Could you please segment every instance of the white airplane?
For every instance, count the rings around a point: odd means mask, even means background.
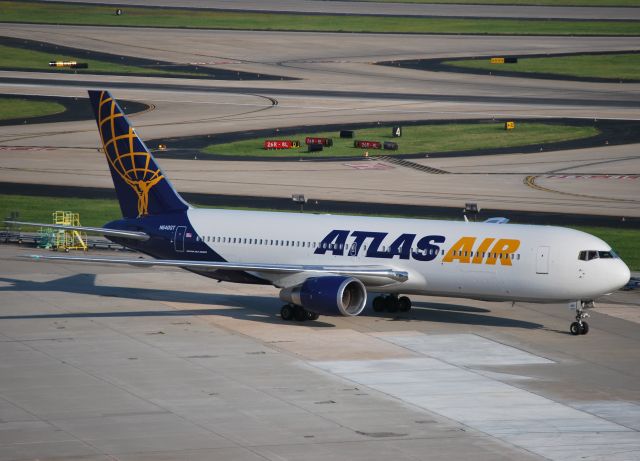
[[[157,259],[132,259],[31,255],[34,259],[150,266],[176,266],[218,280],[241,283],[266,284],[281,288],[280,297],[286,303],[281,310],[283,320],[315,320],[320,315],[358,316],[365,308],[368,291],[380,294],[372,300],[374,311],[408,311],[412,306],[408,294],[445,296],[497,301],[521,301],[541,303],[570,303],[576,307],[576,319],[569,328],[573,335],[587,334],[586,309],[593,306],[593,300],[623,287],[631,279],[628,267],[604,241],[586,233],[566,228],[545,226],[346,216],[194,208],[184,201],[173,187],[108,91],[88,91],[124,218],[97,228],[20,223],[98,232],[112,240]]]

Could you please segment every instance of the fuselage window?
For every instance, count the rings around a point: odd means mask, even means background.
[[[517,254],[517,260],[520,260],[520,254]]]

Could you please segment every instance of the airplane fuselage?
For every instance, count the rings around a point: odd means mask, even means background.
[[[629,277],[628,269],[605,242],[589,234],[561,227],[447,221],[252,211],[190,209],[183,213],[112,222],[108,227],[142,230],[153,237],[147,242],[125,243],[156,258],[248,262],[281,264],[377,266],[381,264],[409,274],[408,281],[400,282],[365,276],[362,281],[374,292],[436,295],[494,300],[553,302],[593,299],[624,285]],[[290,286],[297,283],[298,274],[218,271],[198,272],[209,277],[235,282],[272,284],[278,287]],[[591,251],[599,256],[589,260],[580,260],[580,253]]]

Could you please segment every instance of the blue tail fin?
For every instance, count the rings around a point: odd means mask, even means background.
[[[123,216],[129,218],[186,210],[189,206],[174,189],[157,164],[154,158],[143,142],[138,136],[120,107],[108,91],[95,91],[89,90],[89,94],[105,153],[111,173]]]

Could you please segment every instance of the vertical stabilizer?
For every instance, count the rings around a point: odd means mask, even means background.
[[[153,156],[144,143],[138,136],[118,104],[108,91],[96,91],[90,90],[89,94],[102,142],[105,155],[107,159],[122,212],[124,217],[131,218],[186,210],[189,206],[174,189],[156,162]]]

